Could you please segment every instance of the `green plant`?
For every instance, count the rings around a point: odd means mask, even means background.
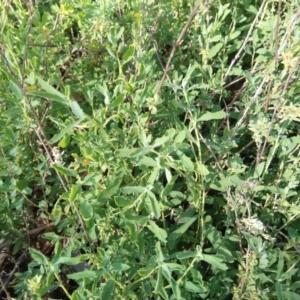
[[[169,1],[165,3],[136,1],[59,1],[34,3],[15,0],[2,3],[1,27],[0,136],[0,205],[1,245],[8,245],[16,265],[3,264],[5,270],[14,276],[12,283],[1,278],[2,292],[19,299],[278,299],[298,299],[299,279],[299,207],[298,186],[299,180],[298,137],[299,105],[298,101],[299,31],[297,24],[299,13],[297,2],[255,1],[205,4],[200,1]]]

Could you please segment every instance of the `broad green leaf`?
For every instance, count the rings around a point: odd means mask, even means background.
[[[211,225],[208,225],[207,228],[207,237],[208,239],[211,243],[218,254],[222,255],[227,262],[233,262],[234,259],[232,255],[232,252],[227,249],[223,240],[223,238],[219,231],[217,231],[217,229]]]
[[[19,85],[15,84],[11,79],[9,82],[12,90],[15,95],[19,101],[20,100],[23,98],[23,94],[21,90],[18,86]]]
[[[77,184],[76,185],[72,185],[71,190],[69,197],[69,202],[72,203],[75,199],[77,195],[81,192],[81,186]]]
[[[116,97],[109,105],[109,108],[113,108],[118,106],[124,102],[125,98],[125,94],[123,93],[122,93]]]
[[[54,88],[41,78],[37,76],[36,79],[37,77],[38,82],[41,86],[43,90],[50,94],[54,95],[62,99],[62,100],[66,99],[65,95],[64,95]]]
[[[124,65],[129,62],[132,58],[134,54],[135,49],[134,46],[130,46],[126,51],[122,58],[122,65]]]
[[[60,221],[62,214],[62,209],[60,205],[56,204],[53,209],[51,214],[51,218],[53,221],[56,226]]]
[[[67,101],[65,99],[58,96],[57,95],[46,92],[38,91],[31,91],[33,92],[28,92],[28,95],[32,95],[38,97],[43,98],[47,100],[51,100],[56,102],[64,106],[69,106]]]
[[[117,206],[121,207],[125,207],[131,205],[133,202],[133,200],[127,197],[120,196],[116,196],[118,197],[114,197],[116,198],[114,199]]]
[[[220,258],[216,255],[202,254],[202,258],[208,263],[217,268],[223,271],[225,271],[229,268],[225,265],[227,264],[222,263],[223,261],[224,260]]]
[[[206,168],[204,164],[201,164],[196,162],[194,165],[195,167],[195,171],[204,176],[208,175],[210,173],[208,169]]]
[[[71,135],[67,133],[66,133],[60,142],[59,145],[60,148],[66,148],[69,144],[71,140]]]
[[[175,299],[179,300],[182,299],[181,292],[180,293],[180,288],[177,283],[172,277],[171,279],[171,285],[174,296],[175,294]]]
[[[80,205],[79,209],[83,219],[84,220],[86,221],[92,218],[94,214],[92,205],[87,201],[83,199]]]
[[[166,243],[167,236],[167,232],[163,229],[159,227],[156,223],[150,220],[149,221],[149,225],[147,226],[149,230],[151,230],[154,234],[161,242]]]
[[[181,236],[182,236],[182,234],[186,232],[190,226],[194,223],[195,219],[196,221],[197,219],[196,215],[195,217],[191,217],[187,222],[177,229],[170,234],[169,239],[170,240],[175,240]]]
[[[254,173],[253,178],[255,178],[255,179],[260,177],[262,174],[264,170],[265,166],[265,162],[261,162],[255,169]]]
[[[153,159],[151,157],[143,156],[144,157],[140,157],[142,158],[138,160],[138,164],[141,165],[143,165],[153,167],[157,167],[158,165],[158,163]]]
[[[168,267],[164,262],[161,266],[163,275],[167,280],[169,283],[171,280],[172,276],[171,272]]]
[[[162,271],[161,267],[158,269],[156,281],[155,290],[154,292],[160,295],[163,299],[168,300],[169,298],[167,293],[163,285],[163,278]]]
[[[158,264],[159,264],[164,261],[164,256],[162,252],[161,246],[159,240],[155,245],[156,259]]]
[[[185,285],[185,289],[190,292],[197,294],[203,294],[207,292],[207,288],[206,290],[205,286],[198,284],[200,283],[195,284],[195,283],[190,281],[186,281],[184,287]]]
[[[161,193],[161,197],[163,198],[167,196],[172,192],[173,188],[174,185],[178,177],[178,175],[174,176],[173,176],[169,182],[169,179],[167,184]]]
[[[176,136],[173,142],[173,145],[179,144],[183,142],[185,140],[186,136],[185,130],[183,130],[179,132]]]
[[[126,226],[129,232],[129,235],[131,242],[135,243],[136,242],[137,242],[138,235],[138,231],[136,223],[132,221],[126,220]]]
[[[56,265],[62,264],[71,265],[76,265],[84,261],[84,260],[83,256],[79,255],[78,256],[72,257],[61,257],[61,256],[53,263]]]
[[[152,273],[156,266],[157,266],[156,258],[155,254],[154,256],[150,256],[152,257],[148,260],[147,265],[145,268],[138,270],[138,274],[143,277],[147,277],[150,273]]]
[[[116,178],[115,178],[112,183],[109,184],[105,190],[100,193],[99,197],[103,199],[109,199],[114,195],[118,193],[119,189],[119,187],[124,177],[120,176]]]
[[[151,146],[154,148],[155,148],[162,145],[163,144],[164,144],[173,138],[176,132],[177,131],[173,128],[172,128],[168,130],[167,130],[165,134],[161,137],[156,139]]]
[[[159,204],[154,193],[150,191],[147,191],[147,195],[149,198],[147,199],[149,199],[151,204],[151,208],[152,212],[157,219],[160,217],[161,212]]]
[[[84,115],[83,111],[80,107],[78,103],[76,101],[72,101],[70,106],[72,111],[74,114],[75,115],[80,119],[84,119]]]
[[[100,271],[94,271],[86,270],[84,271],[75,273],[67,275],[68,278],[74,280],[82,280],[83,278],[87,278],[92,279],[90,280],[97,279],[99,277]]]
[[[34,85],[36,81],[36,77],[34,72],[31,72],[29,76],[25,79],[25,82],[31,85]]]
[[[276,286],[277,298],[279,300],[285,300],[285,298],[283,294],[282,284],[278,281],[277,281],[275,285]]]
[[[158,167],[154,167],[152,170],[152,171],[148,179],[147,180],[147,184],[152,186],[154,183],[155,182],[157,181],[159,173],[160,168]]]
[[[58,240],[62,239],[61,237],[53,232],[47,232],[42,234],[42,238],[50,240],[53,242],[60,241]]]
[[[208,57],[210,59],[217,55],[218,53],[221,49],[223,47],[223,43],[219,42],[221,43],[218,43],[215,45],[209,50]]]
[[[74,177],[78,176],[78,174],[76,170],[71,169],[64,167],[61,165],[55,163],[51,165],[53,166],[52,167],[60,173],[66,176],[69,176]]]
[[[182,252],[181,252],[177,254],[176,253],[176,257],[180,260],[184,259],[193,258],[197,255],[197,252],[195,251],[184,251]]]
[[[282,294],[286,297],[283,299],[294,300],[300,300],[300,296],[299,293],[291,292],[293,291],[286,291],[288,290],[282,292]]]
[[[72,129],[78,125],[82,120],[78,120],[75,122],[70,124],[60,131],[60,133],[53,136],[49,142],[52,144],[53,143],[55,143],[65,136],[66,134],[71,133]]]
[[[88,234],[91,239],[92,240],[96,240],[98,236],[96,233],[96,229],[95,222],[94,218],[90,218],[89,220],[85,221],[86,227]]]
[[[202,115],[198,120],[199,121],[206,121],[218,119],[221,119],[225,118],[226,114],[224,111],[219,111],[217,112],[207,112]]]
[[[119,149],[115,151],[115,155],[117,156],[124,157],[130,157],[133,152],[134,151],[137,149],[133,148],[122,148],[124,149]]]
[[[177,271],[182,274],[184,273],[186,269],[185,266],[181,265],[182,264],[172,263],[165,263],[170,270],[171,272],[176,271]]]
[[[194,169],[194,165],[190,158],[188,157],[180,151],[181,152],[177,151],[178,154],[182,163],[183,167],[188,171],[193,171]]]
[[[198,66],[198,65],[199,64],[195,63],[191,66],[190,64],[189,66],[185,76],[183,80],[183,81],[188,82],[189,82],[189,80],[191,76],[194,71]]]
[[[137,186],[126,186],[121,188],[121,191],[126,194],[135,193],[142,193],[147,191],[147,187]]]
[[[46,264],[44,265],[48,265],[48,260],[44,255],[44,254],[32,248],[29,248],[29,251],[32,258],[41,265]]]
[[[97,185],[99,181],[103,176],[104,175],[97,173],[99,172],[93,172],[89,174],[84,178],[83,182],[82,180],[82,185],[92,186],[93,185]]]
[[[101,296],[101,300],[106,300],[113,299],[114,295],[115,287],[115,282],[112,280],[108,280],[105,285],[102,292]]]
[[[277,268],[277,274],[276,279],[279,280],[281,279],[282,271],[283,273],[284,261],[283,254],[281,251],[278,259]]]
[[[116,263],[112,264],[110,267],[109,265],[109,269],[108,267],[109,271],[114,272],[125,271],[131,268],[130,267],[130,266],[126,264],[122,263]]]

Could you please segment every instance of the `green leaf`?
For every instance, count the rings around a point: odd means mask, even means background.
[[[126,186],[121,188],[121,191],[126,194],[135,193],[142,193],[147,191],[147,187],[137,186]]]
[[[70,106],[72,111],[74,114],[75,115],[80,119],[84,119],[84,115],[83,111],[80,107],[78,103],[76,101],[72,101]]]
[[[262,174],[264,170],[265,166],[265,162],[261,162],[255,169],[254,173],[253,178],[255,178],[255,179],[260,177]]]
[[[161,266],[158,270],[158,272],[156,282],[155,289],[155,293],[159,294],[163,299],[168,300],[169,298],[167,293],[163,285],[163,279],[162,270]]]
[[[117,206],[121,207],[125,207],[131,205],[133,202],[130,198],[121,196],[117,196],[116,198],[115,196],[115,202]]]
[[[210,173],[208,169],[206,168],[204,164],[201,164],[196,162],[194,165],[195,167],[195,171],[204,176],[208,175]]]
[[[124,65],[129,62],[132,58],[134,54],[135,49],[134,46],[130,46],[126,51],[122,58],[122,65]]]
[[[186,232],[191,225],[197,220],[197,219],[196,215],[195,217],[191,217],[187,222],[177,229],[170,234],[169,239],[170,241],[175,240],[181,236],[182,236],[182,234]]]
[[[147,191],[147,194],[149,201],[150,199],[151,207],[152,212],[157,219],[160,217],[161,212],[159,204],[156,198],[154,193],[150,191]]]
[[[64,264],[69,265],[76,265],[83,262],[84,260],[82,256],[80,255],[79,255],[75,257],[61,257],[61,256],[55,261],[54,265]]]
[[[223,47],[223,43],[219,42],[221,43],[218,43],[215,45],[209,50],[208,57],[210,59],[217,55],[218,53],[221,49]]]
[[[281,283],[277,281],[275,287],[276,285],[277,299],[280,300],[285,300],[285,298],[283,294],[282,285]]]
[[[75,199],[77,195],[81,192],[81,186],[77,184],[76,185],[72,185],[71,190],[69,197],[69,202],[72,203]]]
[[[152,167],[156,167],[158,166],[158,162],[157,162],[153,159],[151,157],[143,156],[144,157],[140,157],[142,158],[138,160],[138,164],[141,165],[149,166]]]
[[[66,98],[65,95],[64,95],[58,91],[50,85],[45,81],[39,77],[37,75],[36,77],[37,79],[39,84],[40,84],[43,90],[52,95],[54,95],[61,99],[62,102],[67,99]]]
[[[130,157],[132,153],[137,149],[135,148],[122,148],[124,149],[119,149],[115,151],[115,155],[117,156],[124,157]]]
[[[154,234],[161,242],[166,243],[167,241],[167,232],[163,229],[159,227],[156,223],[150,220],[149,221],[149,225],[147,226],[149,230],[151,230]]]
[[[23,94],[21,90],[14,82],[10,80],[10,82],[9,80],[10,86],[13,92],[19,101],[20,100],[23,98]]]
[[[181,252],[177,254],[176,253],[176,257],[180,260],[184,259],[193,258],[197,255],[197,252],[195,251],[184,251],[182,252]]]
[[[97,172],[93,172],[89,174],[84,178],[83,182],[82,180],[82,185],[92,186],[93,185],[97,185],[100,180],[103,176]]]
[[[109,105],[109,108],[113,108],[118,106],[124,102],[125,98],[125,94],[123,93],[122,93],[116,97]]]
[[[29,248],[29,251],[32,258],[37,262],[42,265],[44,264],[46,265],[50,264],[48,262],[48,260],[44,255],[44,254],[32,248]]]
[[[83,278],[87,278],[93,280],[94,278],[94,280],[98,278],[100,271],[96,271],[84,270],[86,271],[79,272],[72,274],[67,275],[68,278],[74,280],[82,280]]]
[[[180,144],[185,140],[186,136],[185,130],[183,130],[179,132],[176,136],[173,142],[173,145]]]
[[[31,85],[34,85],[36,81],[36,77],[34,72],[30,72],[30,74],[25,80],[25,82]]]
[[[188,171],[193,171],[194,169],[194,165],[190,158],[188,157],[180,151],[175,152],[178,154],[182,163],[184,168]]]
[[[133,241],[133,243],[137,242],[138,232],[136,223],[132,221],[126,220],[126,226],[129,232],[129,236],[132,243]]]
[[[116,263],[112,264],[109,268],[108,267],[109,271],[114,272],[125,271],[131,268],[130,267],[130,266],[126,264],[122,263]]]
[[[174,296],[175,294],[175,299],[179,300],[182,299],[182,298],[179,286],[176,281],[172,278],[171,279],[171,285]]]
[[[85,200],[83,200],[80,205],[80,212],[82,216],[82,218],[86,221],[92,218],[94,214],[92,205],[87,201]]]
[[[103,289],[103,291],[101,295],[101,300],[105,300],[114,299],[111,297],[114,297],[115,285],[114,281],[112,280],[108,280],[105,285]]]
[[[28,95],[30,95],[46,99],[47,100],[51,100],[56,102],[64,106],[69,106],[67,101],[64,99],[58,96],[47,92],[37,91],[31,91],[33,92],[28,92]]]
[[[50,240],[53,242],[60,241],[58,240],[62,239],[61,237],[53,232],[47,232],[42,234],[42,238]]]
[[[52,167],[60,173],[66,176],[74,177],[78,176],[78,174],[76,170],[71,169],[64,167],[61,165],[54,163],[53,162]]]
[[[198,294],[203,294],[207,292],[207,288],[206,290],[205,286],[198,284],[200,283],[195,284],[195,283],[190,281],[186,281],[184,287],[185,285],[185,289],[190,292]]]
[[[67,133],[66,133],[60,142],[59,145],[60,148],[66,148],[69,144],[71,140],[71,135]]]
[[[67,126],[62,130],[61,131],[60,133],[53,136],[49,142],[52,144],[57,142],[58,141],[67,134],[71,132],[71,130],[79,124],[82,120],[77,120],[76,122],[72,123]]]
[[[223,261],[224,260],[216,255],[214,255],[202,254],[202,256],[203,260],[215,267],[223,271],[225,271],[229,268],[225,265],[227,264],[222,263]]]
[[[300,300],[300,296],[299,293],[297,293],[290,291],[283,291],[282,294],[286,297],[283,299],[294,300]]]
[[[206,121],[218,119],[221,119],[225,118],[226,114],[224,111],[219,111],[217,112],[207,112],[202,115],[198,120],[199,121]]]
[[[162,145],[163,144],[164,144],[173,138],[176,132],[177,131],[173,128],[172,128],[168,130],[167,130],[165,134],[161,137],[156,139],[151,146],[154,148],[155,148]]]
[[[106,189],[99,194],[99,198],[104,199],[109,199],[114,195],[118,193],[119,189],[119,187],[123,179],[123,177],[121,176],[114,178],[113,182],[108,185]]]

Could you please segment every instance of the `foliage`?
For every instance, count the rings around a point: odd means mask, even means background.
[[[297,1],[214,1],[202,3],[179,44],[175,44],[196,3],[189,0],[157,1],[118,1],[66,0],[27,2],[13,0],[4,2],[1,7],[0,120],[0,212],[1,244],[8,243],[19,269],[10,285],[1,279],[5,292],[19,299],[299,299],[299,222],[300,200],[298,196],[299,170],[299,41],[299,10]],[[176,50],[169,70],[164,69],[174,46]],[[161,90],[156,89],[164,71],[167,77]],[[10,272],[10,264],[3,267]],[[25,262],[23,253],[29,254]]]

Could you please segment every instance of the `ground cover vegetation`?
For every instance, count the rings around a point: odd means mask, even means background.
[[[299,155],[300,87],[299,69],[300,52],[299,2],[294,0],[201,1],[181,0],[164,1],[144,0],[41,0],[37,1],[5,0],[1,3],[0,68],[0,163],[1,295],[3,299],[300,299],[300,240]]]

